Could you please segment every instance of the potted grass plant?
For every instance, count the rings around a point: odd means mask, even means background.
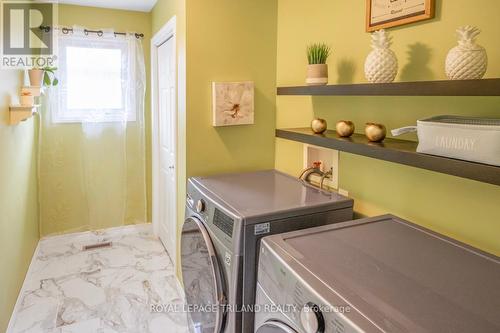
[[[315,43],[307,46],[307,54],[308,62],[306,82],[307,85],[326,85],[328,82],[328,67],[326,63],[327,59],[330,54],[330,47],[324,43]]]

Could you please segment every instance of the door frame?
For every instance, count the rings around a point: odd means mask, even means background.
[[[151,38],[151,89],[152,151],[152,222],[155,235],[159,236],[160,226],[160,207],[159,196],[160,162],[159,158],[160,154],[160,145],[159,136],[160,132],[159,123],[159,109],[158,74],[158,68],[157,64],[158,56],[158,48],[168,40],[173,38],[174,67],[176,68],[175,75],[175,81],[176,99],[174,109],[177,111],[177,91],[178,87],[177,74],[176,16],[174,16]],[[177,234],[177,221],[178,216],[177,201],[177,180],[178,172],[177,168],[178,160],[178,151],[177,147],[178,139],[178,135],[177,112],[173,115],[174,129],[174,159],[175,171],[174,184],[175,190],[172,194],[174,197],[174,205],[173,205],[175,220],[171,222],[174,223],[176,232]],[[178,242],[178,238],[176,233],[175,238],[176,245],[174,244],[175,253],[169,254],[176,270],[177,268]]]

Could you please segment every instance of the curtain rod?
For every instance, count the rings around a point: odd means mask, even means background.
[[[86,36],[90,33],[94,33],[98,35],[100,37],[104,35],[104,31],[102,30],[93,30],[85,29],[83,30]],[[73,28],[63,27],[61,28],[55,28],[61,30],[63,34],[73,33]],[[40,26],[39,29],[47,33],[51,31],[52,27],[48,26]],[[144,33],[134,33],[136,38],[139,39],[144,37]],[[125,35],[128,33],[122,32],[114,32],[115,37],[118,35]]]

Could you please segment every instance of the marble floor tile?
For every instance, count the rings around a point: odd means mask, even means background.
[[[50,237],[40,240],[11,319],[8,333],[35,332],[45,333],[116,332],[158,332],[187,333],[186,314],[181,312],[153,312],[151,305],[183,305],[183,293],[178,287],[172,262],[158,239],[153,235],[151,225],[138,225],[110,229],[97,232],[88,232]],[[83,250],[83,246],[112,241],[112,246],[90,250]]]

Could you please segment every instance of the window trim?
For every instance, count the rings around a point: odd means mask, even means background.
[[[66,66],[66,48],[71,46],[93,48],[97,46],[100,48],[119,49],[122,51],[122,63],[126,64],[126,68],[122,69],[122,89],[123,109],[101,109],[102,113],[99,113],[95,118],[88,115],[98,110],[92,109],[67,109],[67,101],[65,92],[63,90],[68,88],[65,86],[66,78],[61,78],[59,86],[56,87],[57,95],[56,109],[52,117],[52,122],[58,124],[95,122],[99,123],[120,122],[124,121],[123,110],[126,110],[127,117],[126,122],[136,122],[138,119],[138,110],[134,107],[137,97],[133,88],[134,82],[136,82],[135,49],[129,41],[123,37],[113,37],[109,38],[103,37],[94,38],[89,36],[61,36],[59,40],[59,66]],[[63,73],[68,73],[65,69]]]

